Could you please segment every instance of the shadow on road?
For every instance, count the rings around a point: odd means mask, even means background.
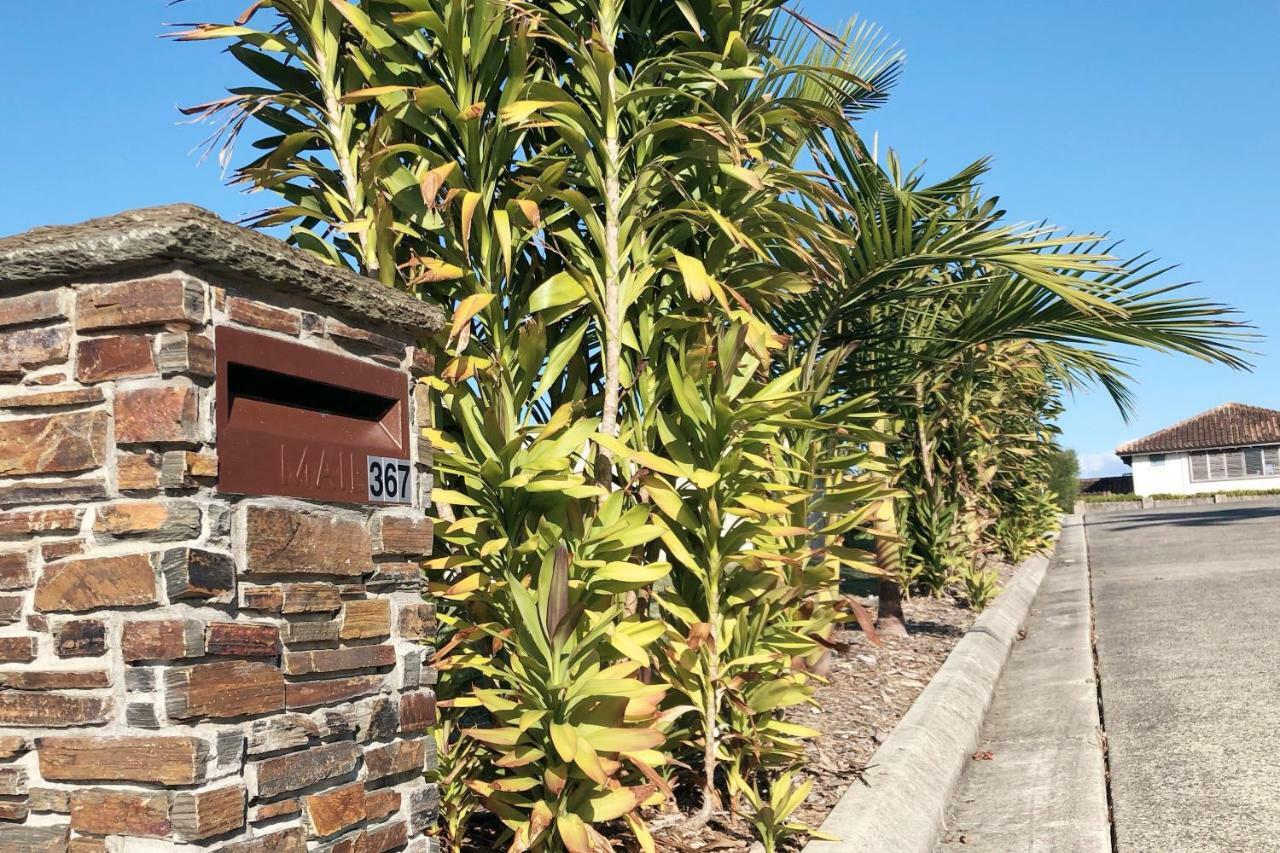
[[[1127,515],[1122,518],[1090,520],[1088,524],[1119,531],[1127,531],[1162,525],[1175,524],[1179,526],[1195,527],[1216,526],[1263,518],[1280,518],[1280,507],[1270,506],[1266,507],[1234,508],[1229,509],[1211,508],[1178,512],[1153,514],[1149,516]]]

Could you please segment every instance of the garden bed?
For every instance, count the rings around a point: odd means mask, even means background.
[[[821,686],[815,696],[821,708],[802,706],[791,711],[789,719],[823,732],[808,747],[808,764],[804,773],[815,781],[812,793],[795,815],[795,820],[817,828],[851,784],[855,784],[873,753],[903,717],[977,616],[964,602],[949,598],[916,597],[903,604],[911,635],[905,638],[884,638],[882,646],[873,645],[854,623],[844,629],[838,637],[848,648],[833,655],[828,684]],[[660,835],[658,849],[670,853],[710,853],[714,851],[743,851],[751,849],[752,837],[746,821],[719,814],[702,831],[687,837],[674,829]],[[1012,575],[1013,567],[1003,566],[1000,573],[1002,586]],[[875,598],[858,597],[865,604],[874,608]]]

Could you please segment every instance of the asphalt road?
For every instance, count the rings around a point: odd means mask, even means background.
[[[1163,851],[1280,851],[1280,505],[1228,504],[1160,509],[1089,516],[1086,533],[1092,584],[1104,723],[1108,741],[1115,834],[1119,853],[1159,853]]]

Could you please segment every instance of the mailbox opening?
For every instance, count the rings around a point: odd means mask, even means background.
[[[407,375],[293,342],[234,329],[220,328],[216,331],[217,373],[216,387],[219,460],[219,491],[242,494],[287,496],[353,502],[411,503],[408,431]],[[405,473],[390,491],[383,481],[383,472],[389,462]],[[369,482],[372,470],[377,484]]]
[[[360,391],[332,385],[259,367],[231,362],[228,366],[228,389],[233,418],[238,400],[249,400],[290,408],[311,411],[364,421],[382,421],[396,404],[396,400]]]

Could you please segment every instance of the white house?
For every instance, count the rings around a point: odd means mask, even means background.
[[[1118,447],[1116,453],[1133,471],[1134,490],[1137,495],[1170,494],[1178,495],[1261,489],[1280,489],[1280,411],[1232,402],[1225,404]]]

